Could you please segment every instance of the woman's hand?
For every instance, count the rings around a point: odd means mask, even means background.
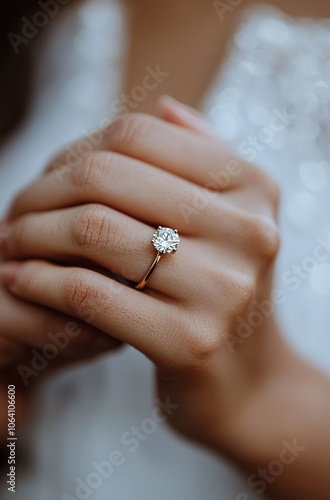
[[[0,268],[1,279],[16,297],[77,318],[91,315],[91,325],[118,340],[133,346],[156,363],[159,395],[179,407],[171,415],[172,423],[185,434],[228,450],[233,447],[233,436],[240,430],[242,416],[251,406],[255,393],[261,391],[274,367],[272,354],[280,344],[268,309],[273,266],[279,244],[276,216],[279,191],[273,180],[257,168],[235,157],[224,145],[194,123],[189,129],[144,115],[133,115],[116,123],[103,149],[84,156],[76,167],[68,171],[62,183],[52,169],[17,197],[9,214],[8,236],[3,244],[3,257],[9,261]],[[143,293],[107,277],[109,270],[131,283],[139,283],[157,253],[149,242],[158,224],[178,229],[181,241],[177,254],[163,257]],[[264,305],[264,314],[256,328],[251,319]],[[184,125],[185,119],[175,113],[167,119]],[[84,267],[72,263],[84,261]]]
[[[16,420],[19,424],[27,412],[30,390],[41,378],[64,367],[117,348],[122,343],[99,331],[88,322],[92,317],[84,316],[73,318],[39,305],[28,303],[13,296],[2,284],[0,290],[0,370],[1,374],[0,389],[1,407],[6,407],[8,385],[14,384],[16,389]],[[7,415],[3,410],[0,417],[0,441],[6,440],[7,424]]]
[[[73,318],[38,304],[33,304],[15,297],[2,283],[0,289],[0,371],[1,375],[0,388],[1,407],[5,408],[7,404],[8,385],[14,384],[16,389],[16,420],[19,424],[27,412],[28,399],[31,387],[44,376],[64,367],[117,348],[122,344],[118,340],[106,335],[91,325],[92,315],[84,315]],[[3,410],[0,417],[0,442],[7,438],[7,415]],[[4,235],[6,231],[0,231]]]

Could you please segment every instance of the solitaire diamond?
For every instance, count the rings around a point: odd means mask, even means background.
[[[175,252],[178,248],[180,241],[180,239],[177,231],[167,227],[163,228],[160,225],[154,234],[152,239],[152,243],[155,249],[162,254],[167,253]]]

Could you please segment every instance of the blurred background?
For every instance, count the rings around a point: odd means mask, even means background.
[[[194,100],[207,119],[239,155],[265,169],[276,177],[282,188],[280,215],[282,243],[274,287],[283,292],[283,302],[278,308],[278,316],[288,339],[301,354],[323,369],[329,371],[330,273],[330,21],[316,2],[317,19],[307,18],[308,9],[293,17],[273,5],[228,0],[223,2],[209,2],[209,15],[221,42],[221,64],[206,51],[202,55],[208,65],[208,81],[205,92],[194,99],[194,79],[183,80],[175,96],[191,105]],[[112,450],[121,449],[126,463],[115,469],[112,476],[82,498],[105,499],[206,499],[244,500],[260,498],[238,471],[229,464],[183,441],[161,424],[133,453],[122,442],[123,434],[150,416],[155,406],[153,398],[153,370],[146,358],[128,348],[117,354],[70,370],[39,386],[34,398],[32,415],[22,431],[19,453],[21,462],[16,499],[74,499],[76,486],[94,471],[92,463],[107,458]],[[114,106],[129,81],[127,67],[139,64],[130,45],[133,37],[129,34],[132,3],[107,0],[30,2],[14,0],[3,6],[1,20],[0,132],[2,139],[0,157],[0,213],[4,213],[13,195],[43,170],[53,155],[77,139],[119,116]],[[182,58],[179,64],[164,61],[163,69],[171,74],[145,102],[136,102],[138,109],[149,111],[158,95],[170,93],[191,63],[194,68],[194,46],[203,46],[194,36],[199,31],[192,28],[189,37],[176,42]],[[172,17],[159,2],[159,17],[147,19],[149,37],[172,37]],[[144,62],[138,72],[162,60],[157,54]],[[190,10],[186,3],[186,24],[190,24]],[[167,27],[157,29],[164,19]]]

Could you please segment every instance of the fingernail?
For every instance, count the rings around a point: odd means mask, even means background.
[[[19,269],[21,265],[20,263],[16,262],[10,262],[6,263],[0,264],[0,282],[3,284],[8,285],[12,284],[15,280]]]
[[[172,114],[174,112],[178,118],[186,123],[192,128],[211,136],[216,137],[218,136],[212,126],[207,122],[203,116],[194,109],[189,106],[178,101],[172,97],[167,95],[161,97],[160,101],[160,105],[171,109]]]

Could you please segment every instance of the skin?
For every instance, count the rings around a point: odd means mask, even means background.
[[[232,0],[237,6],[223,13],[223,20],[219,17],[213,5],[214,0],[166,0],[161,1],[147,0],[122,0],[128,6],[129,16],[128,26],[129,40],[127,54],[126,74],[123,84],[125,93],[129,93],[136,85],[140,85],[146,72],[145,67],[159,64],[163,70],[169,72],[169,76],[139,104],[133,111],[142,113],[157,114],[157,100],[164,94],[171,95],[178,100],[195,108],[200,108],[204,97],[213,79],[218,73],[225,59],[228,45],[246,10],[259,2],[252,0],[243,0],[239,5],[237,0]],[[312,2],[308,0],[273,0],[262,2],[276,7],[292,16],[319,18],[330,17],[330,3],[322,0]],[[230,0],[222,3],[230,5]]]
[[[309,397],[316,389],[325,395],[330,388],[327,379],[298,358],[284,343],[272,315],[264,318],[248,339],[232,343],[239,336],[238,317],[249,323],[249,315],[270,296],[274,261],[278,251],[279,239],[276,221],[278,190],[274,181],[258,168],[237,159],[207,128],[196,116],[171,100],[164,100],[162,113],[169,123],[146,115],[131,115],[117,122],[102,149],[82,158],[80,164],[67,175],[65,182],[59,183],[52,168],[16,198],[8,215],[7,236],[3,243],[2,256],[9,261],[0,268],[0,276],[8,291],[18,298],[76,318],[89,315],[95,338],[102,331],[115,341],[131,345],[155,362],[158,395],[163,402],[168,398],[180,408],[169,418],[175,429],[187,436],[228,456],[249,471],[265,466],[281,452],[283,439],[294,440],[312,450],[291,466],[290,477],[280,478],[268,488],[276,496],[286,494],[290,498],[312,498],[307,492],[327,483],[327,475],[320,461],[327,422],[320,422],[319,414],[329,414],[330,409],[321,396],[311,407]],[[165,256],[143,292],[116,282],[103,275],[110,270],[134,283],[140,280],[156,253],[148,242],[159,220],[179,230],[182,242],[176,256]],[[236,167],[227,184],[210,184],[211,173],[219,175],[234,162]],[[91,264],[84,269],[71,263],[86,258]],[[181,200],[186,211],[179,210],[172,200]],[[318,428],[310,437],[309,429],[317,420]],[[302,383],[309,388],[302,397],[300,389]],[[203,208],[198,208],[195,200],[204,200]],[[103,269],[104,273],[94,272],[95,265]],[[297,489],[296,480],[304,471],[303,476]]]
[[[255,306],[270,297],[273,268],[278,249],[276,218],[278,191],[273,181],[258,169],[235,158],[198,117],[168,99],[161,104],[159,113],[163,121],[137,115],[118,122],[113,129],[110,139],[66,176],[64,183],[60,184],[52,168],[15,200],[9,213],[1,256],[9,262],[1,268],[3,313],[0,325],[3,349],[10,345],[11,357],[6,356],[4,371],[10,382],[18,362],[30,357],[30,346],[41,349],[46,340],[45,333],[55,326],[61,330],[71,318],[92,317],[88,324],[81,322],[82,338],[74,340],[56,363],[66,364],[89,356],[115,348],[122,343],[130,344],[148,356],[156,365],[157,389],[162,400],[169,398],[180,407],[172,416],[171,423],[179,432],[231,458],[249,474],[268,465],[281,454],[283,440],[296,441],[307,449],[266,490],[275,498],[324,499],[329,491],[326,466],[330,450],[324,438],[329,432],[329,380],[290,350],[283,340],[273,317],[266,318],[247,340],[229,348],[237,334],[237,318],[247,321]],[[159,63],[172,75],[138,107],[138,111],[156,114],[159,93],[168,92],[195,106],[199,104],[217,65],[221,64],[227,41],[237,22],[236,13],[220,27],[206,2],[167,2],[167,8],[157,4],[158,18],[171,23],[171,37],[158,35],[156,44],[146,27],[157,18],[153,2],[140,0],[131,12],[130,26],[131,40],[125,86],[127,91],[141,82],[146,64]],[[162,261],[145,290],[140,292],[109,279],[108,272],[112,271],[133,282],[140,281],[154,255],[154,249],[147,243],[159,222],[179,230],[182,242],[177,254]],[[223,171],[231,160],[236,160],[243,169],[225,186],[218,185],[201,210],[193,204],[188,223],[172,200],[181,200],[191,209],[192,199],[205,200],[205,188],[210,182],[209,171]],[[109,343],[89,352],[97,338]],[[310,9],[310,4],[299,2],[303,8]],[[292,14],[298,4],[291,2]],[[183,58],[185,54],[194,54],[194,58]],[[76,350],[75,341],[80,346],[81,354]],[[175,50],[182,43],[182,52]]]

